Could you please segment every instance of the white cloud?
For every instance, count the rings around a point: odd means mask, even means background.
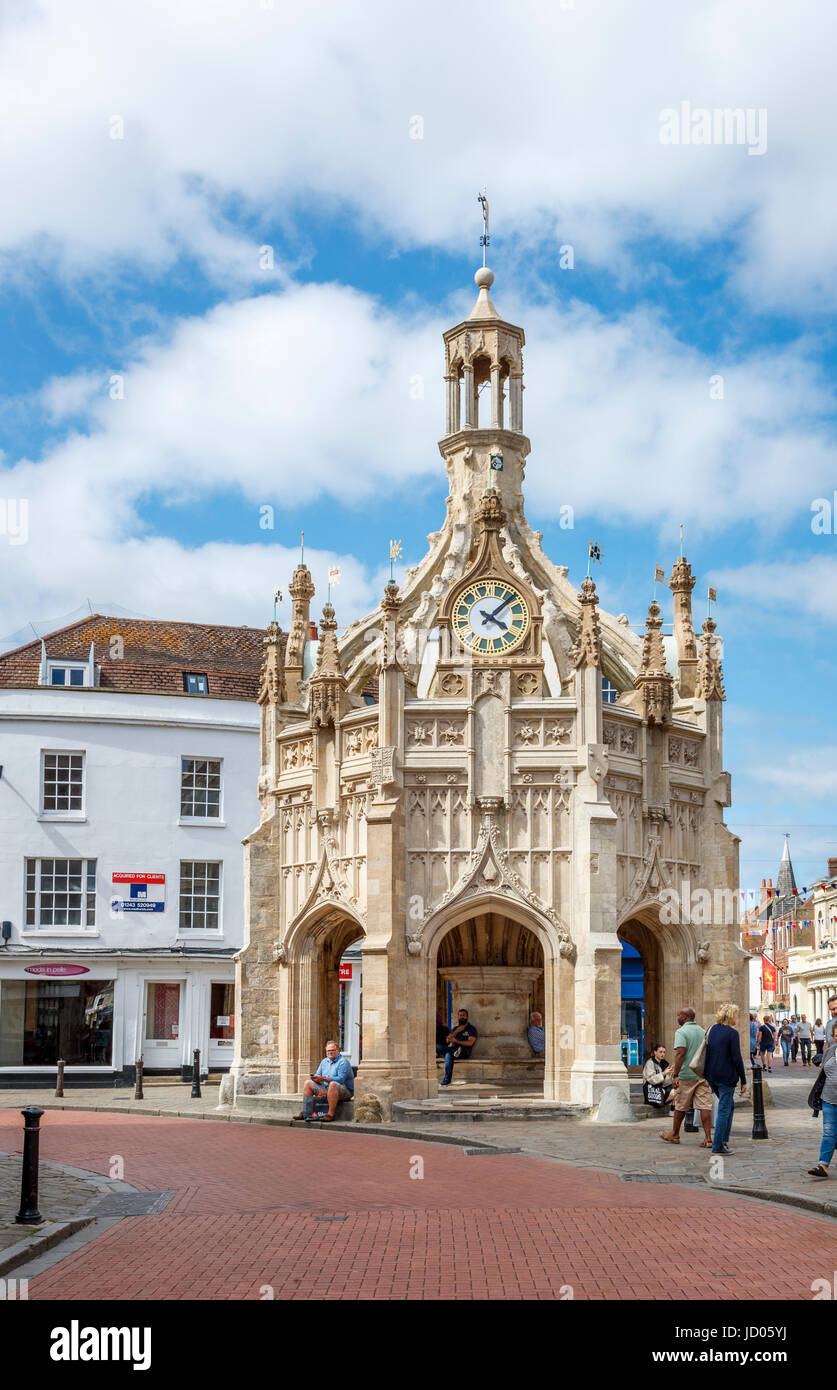
[[[712,577],[724,599],[736,601],[751,619],[757,610],[778,619],[779,615],[798,620],[802,616],[816,620],[818,624],[837,621],[837,535],[819,537],[820,546],[832,553],[801,556],[797,558],[754,563],[717,571]]]
[[[183,249],[199,257],[221,280],[256,277],[260,222],[294,224],[314,199],[403,245],[428,244],[459,248],[476,232],[474,186],[488,181],[498,234],[572,241],[579,261],[626,269],[628,243],[642,230],[668,234],[695,249],[704,237],[740,236],[740,258],[730,271],[758,305],[821,305],[837,291],[837,198],[830,173],[836,100],[833,72],[837,11],[826,6],[789,6],[781,0],[732,7],[724,0],[665,7],[654,0],[617,4],[580,0],[566,9],[551,0],[464,0],[382,9],[377,0],[295,9],[280,0],[270,10],[251,0],[151,0],[141,5],[108,5],[99,0],[40,0],[39,6],[6,9],[0,58],[3,188],[16,190],[0,208],[0,247],[13,248],[35,268],[118,270],[139,262],[163,271]],[[695,107],[768,108],[768,143],[765,155],[751,158],[741,146],[662,145],[658,113],[684,101]],[[249,217],[247,234],[225,214],[233,201]],[[113,116],[124,119],[124,140],[110,139]],[[423,140],[409,139],[413,116],[423,120]]]
[[[0,497],[29,499],[29,543],[8,547],[9,579],[0,596],[0,632],[16,626],[26,614],[61,610],[86,593],[106,594],[138,612],[166,612],[179,589],[208,616],[232,618],[263,581],[267,593],[281,574],[245,570],[257,553],[247,546],[191,551],[141,526],[137,510],[152,494],[157,505],[153,530],[166,537],[166,505],[239,492],[252,507],[254,548],[269,538],[259,528],[259,506],[274,505],[276,534],[282,534],[281,508],[332,500],[363,524],[363,502],[387,493],[403,507],[410,486],[437,487],[441,520],[445,480],[435,444],[442,431],[442,318],[384,309],[371,297],[338,285],[309,285],[216,307],[205,316],[174,323],[163,342],[143,341],[121,368],[125,398],[110,399],[110,368],[52,379],[36,400],[55,428],[71,429],[40,458],[0,470]],[[497,306],[526,326],[526,428],[534,443],[526,478],[527,512],[535,525],[569,501],[581,515],[671,528],[686,518],[691,532],[743,523],[768,528],[797,514],[807,529],[810,503],[837,475],[837,459],[818,421],[833,403],[799,347],[784,348],[726,367],[726,399],[709,400],[708,377],[720,365],[679,344],[663,323],[641,312],[610,321],[579,305],[562,312],[507,301],[498,285]],[[219,554],[242,581],[241,595],[213,570]],[[730,594],[746,590],[750,577],[740,571],[720,581]],[[834,591],[834,570],[824,556],[816,578]],[[777,594],[789,578],[776,578]]]

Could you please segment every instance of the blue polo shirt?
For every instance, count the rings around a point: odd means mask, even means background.
[[[353,1095],[354,1085],[354,1077],[350,1061],[344,1055],[340,1055],[332,1062],[325,1056],[316,1069],[316,1074],[327,1080],[343,1084]]]

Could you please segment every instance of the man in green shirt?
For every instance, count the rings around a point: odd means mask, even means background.
[[[673,1131],[660,1133],[660,1137],[667,1142],[679,1144],[679,1135],[686,1113],[693,1108],[699,1110],[704,1136],[701,1147],[711,1148],[712,1091],[707,1082],[693,1071],[690,1064],[704,1039],[705,1031],[695,1022],[695,1009],[685,1006],[677,1015],[678,1028],[675,1034],[675,1054],[671,1072],[674,1100]]]

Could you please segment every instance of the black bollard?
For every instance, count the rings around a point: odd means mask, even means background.
[[[21,1181],[21,1198],[20,1209],[14,1220],[19,1224],[38,1224],[43,1220],[38,1210],[39,1162],[39,1124],[44,1111],[36,1106],[26,1106],[21,1112],[25,1120],[23,1157]]]
[[[687,1113],[683,1128],[685,1132],[698,1132],[700,1127],[695,1120],[695,1110],[693,1106]]]
[[[56,1088],[54,1094],[55,1098],[63,1098],[64,1094],[64,1074],[65,1064],[64,1060],[57,1061],[57,1079]]]
[[[191,1098],[201,1098],[200,1079],[200,1049],[194,1049],[194,1056],[193,1079],[191,1093]]]
[[[140,1100],[144,1099],[143,1088],[143,1062],[141,1057],[136,1061],[136,1077],[134,1098]]]
[[[757,1062],[753,1062],[752,1066],[753,1076],[752,1089],[753,1111],[753,1124],[751,1136],[753,1140],[769,1138],[765,1120],[763,1087],[762,1083],[763,1075],[763,1066]]]

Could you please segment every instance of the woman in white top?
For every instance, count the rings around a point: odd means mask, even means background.
[[[816,1018],[813,1030],[813,1036],[816,1052],[814,1064],[818,1065],[823,1053],[825,1037],[825,1030],[823,1026],[821,1018]]]
[[[642,1075],[643,1083],[643,1096],[647,1104],[657,1104],[661,1109],[669,1104],[669,1097],[672,1087],[668,1079],[671,1067],[667,1060],[665,1046],[657,1044],[651,1051],[644,1066]],[[663,1103],[648,1100],[648,1085],[661,1088],[663,1093]]]

